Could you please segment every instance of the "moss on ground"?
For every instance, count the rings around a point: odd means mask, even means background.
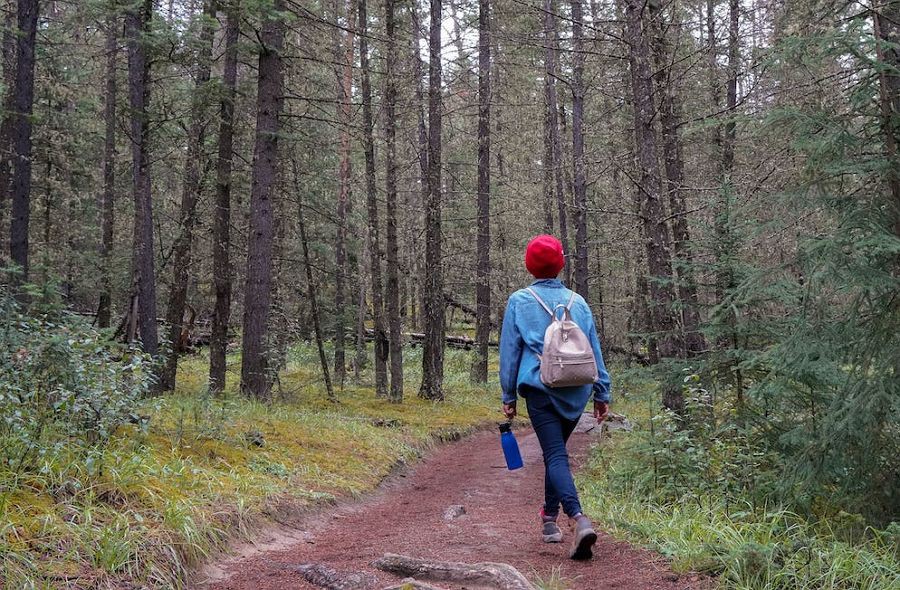
[[[142,411],[147,423],[121,429],[107,448],[84,455],[63,447],[43,458],[39,472],[15,482],[0,497],[0,587],[9,588],[91,588],[134,581],[155,588],[181,588],[189,568],[223,548],[229,539],[249,536],[267,514],[313,506],[373,490],[397,465],[413,460],[434,443],[487,425],[498,420],[496,382],[480,388],[467,382],[471,353],[448,351],[445,402],[431,402],[417,398],[419,351],[407,353],[405,401],[399,405],[375,397],[367,371],[360,385],[347,383],[336,404],[326,399],[313,348],[304,346],[291,351],[286,369],[281,372],[274,404],[263,404],[242,398],[236,392],[240,358],[230,358],[226,392],[219,398],[206,394],[207,359],[201,355],[182,360],[175,394],[151,400]]]

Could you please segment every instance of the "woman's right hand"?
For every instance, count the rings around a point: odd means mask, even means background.
[[[516,403],[514,402],[512,403],[503,403],[502,410],[504,414],[508,420],[512,420],[517,414],[516,407]]]

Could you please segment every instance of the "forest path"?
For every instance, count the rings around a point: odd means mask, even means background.
[[[658,556],[600,533],[593,561],[578,563],[567,558],[571,533],[566,519],[560,519],[565,537],[562,544],[545,544],[540,540],[538,512],[543,497],[543,466],[537,437],[529,430],[517,434],[526,468],[511,472],[506,470],[497,435],[489,431],[439,448],[407,473],[390,481],[376,494],[360,502],[343,505],[303,520],[296,535],[275,539],[274,548],[224,561],[200,573],[208,578],[193,587],[205,590],[263,590],[314,589],[291,566],[309,563],[323,564],[342,573],[365,572],[379,582],[372,588],[383,588],[400,579],[373,569],[371,562],[388,552],[422,558],[471,563],[490,561],[511,564],[532,580],[549,580],[556,571],[570,590],[637,589],[687,590],[702,587],[695,576],[675,575]],[[568,446],[576,466],[584,459],[592,436],[575,432]],[[453,505],[464,505],[465,514],[453,519],[445,519],[444,512]]]

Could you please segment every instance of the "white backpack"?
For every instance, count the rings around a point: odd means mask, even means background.
[[[567,387],[585,385],[594,383],[598,377],[596,361],[589,339],[575,322],[571,318],[571,307],[576,295],[574,291],[566,305],[559,304],[552,311],[532,288],[526,289],[551,316],[551,322],[545,331],[542,354],[540,356],[540,374],[542,383],[551,388]],[[557,312],[559,308],[563,308],[562,318],[558,317]]]

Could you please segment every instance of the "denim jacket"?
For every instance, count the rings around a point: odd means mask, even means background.
[[[610,377],[605,367],[592,313],[582,296],[576,295],[571,308],[572,318],[588,337],[592,345],[598,371],[598,380],[590,385],[560,388],[548,388],[541,382],[539,356],[543,349],[543,339],[545,331],[551,320],[550,316],[527,290],[521,289],[512,294],[508,300],[504,317],[500,342],[500,379],[503,403],[515,403],[518,393],[527,396],[529,392],[537,390],[548,394],[555,408],[561,415],[570,420],[577,420],[585,408],[592,395],[595,400],[608,403],[610,399]],[[531,287],[552,310],[559,304],[566,305],[572,293],[557,279],[541,279],[533,282]]]

